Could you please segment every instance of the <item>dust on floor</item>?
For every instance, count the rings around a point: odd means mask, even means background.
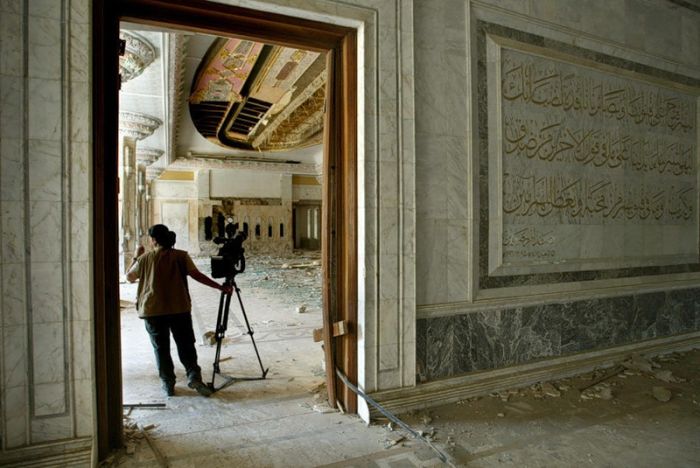
[[[125,410],[127,448],[108,460],[111,465],[129,467],[169,466],[176,467],[427,467],[444,465],[433,450],[395,425],[381,419],[367,426],[360,419],[328,407],[325,399],[323,353],[319,343],[312,343],[312,329],[321,326],[320,271],[317,255],[297,255],[290,258],[261,257],[254,259],[237,279],[263,363],[271,369],[266,380],[239,381],[206,399],[184,386],[183,371],[176,361],[179,380],[174,398],[162,397],[147,336],[132,307],[122,310],[124,344],[123,348],[125,404],[165,403],[163,409],[136,408]],[[606,466],[615,467],[700,466],[700,349],[649,359],[635,355],[615,367],[564,380],[546,382],[398,416],[430,440],[448,457],[447,465],[484,467],[501,466],[534,467]],[[260,371],[239,311],[232,306],[231,322],[222,350],[222,370],[234,375],[257,376]],[[210,379],[214,348],[198,339],[215,325],[219,297],[216,291],[191,282],[199,356],[206,382]],[[124,300],[133,300],[134,287],[124,285]],[[208,272],[206,258],[196,261],[202,271]]]

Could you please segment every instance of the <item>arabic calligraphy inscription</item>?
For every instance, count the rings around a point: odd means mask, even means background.
[[[489,264],[491,274],[514,274],[686,263],[698,262],[698,165],[697,94],[673,85],[631,76],[623,72],[559,55],[550,57],[545,50],[492,37],[489,43],[489,214]]]

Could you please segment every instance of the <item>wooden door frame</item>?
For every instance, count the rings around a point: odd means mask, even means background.
[[[125,21],[224,36],[233,36],[263,42],[324,52],[328,52],[327,112],[325,121],[322,226],[324,348],[329,401],[334,407],[338,401],[351,414],[357,411],[357,398],[335,375],[336,367],[357,383],[357,66],[356,29],[200,0],[177,2],[165,0],[93,0],[93,89],[93,227],[95,342],[95,373],[97,408],[97,446],[99,460],[123,445],[121,348],[118,259],[118,233],[107,228],[117,226],[118,210],[117,159],[118,137],[118,34],[120,21]],[[346,322],[347,334],[332,338],[332,324],[341,320]]]

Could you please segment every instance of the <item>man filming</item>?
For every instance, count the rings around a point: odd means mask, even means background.
[[[202,382],[201,369],[198,365],[191,314],[191,302],[187,281],[188,275],[200,283],[228,294],[232,292],[231,286],[219,284],[198,270],[186,251],[174,249],[176,235],[164,225],[158,224],[149,228],[148,233],[152,250],[145,253],[142,245],[138,247],[132,266],[127,273],[127,280],[132,283],[139,279],[137,298],[137,308],[140,318],[144,319],[146,329],[150,336],[163,389],[167,396],[174,396],[175,376],[174,367],[170,352],[170,335],[171,331],[176,344],[179,357],[187,373],[188,386],[204,396],[211,396],[212,390]]]

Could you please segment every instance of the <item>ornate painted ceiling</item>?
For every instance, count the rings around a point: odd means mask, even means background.
[[[201,63],[193,79],[189,99],[189,109],[192,120],[197,131],[211,142],[227,147],[260,151],[278,151],[319,144],[322,138],[323,112],[325,97],[325,58],[320,53],[263,44],[245,40],[220,38],[213,42]]]
[[[326,87],[325,55],[317,53],[231,38],[219,38],[200,34],[169,31],[124,23],[120,35],[124,42],[124,54],[120,59],[121,88],[120,97],[120,130],[123,135],[139,140],[137,145],[149,149],[149,158],[142,159],[155,169],[169,167],[186,169],[203,168],[244,167],[301,174],[319,174],[321,169],[323,124]],[[142,122],[153,122],[149,131],[132,135]]]

